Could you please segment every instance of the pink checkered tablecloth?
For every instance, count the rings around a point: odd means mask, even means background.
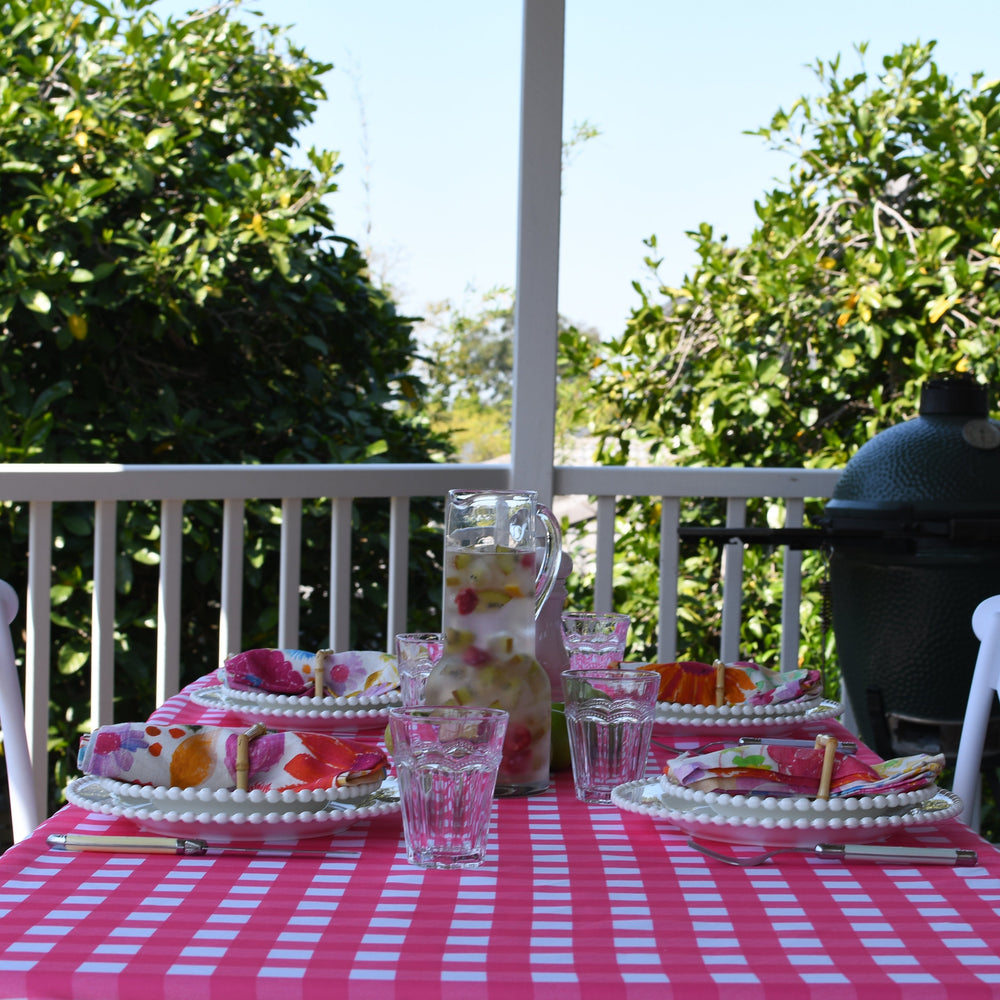
[[[491,859],[478,871],[426,871],[407,865],[398,814],[363,820],[332,837],[301,840],[301,847],[333,845],[361,852],[357,858],[195,857],[76,854],[46,849],[45,836],[58,831],[137,833],[132,822],[67,806],[0,859],[0,998],[107,1000],[240,1000],[481,998],[558,1000],[636,998],[877,1000],[1000,997],[1000,854],[953,819],[931,830],[898,834],[892,842],[958,846],[979,850],[980,864],[971,868],[850,865],[789,853],[762,867],[739,870],[708,859],[687,846],[687,836],[664,820],[577,802],[569,774],[559,774],[543,796],[495,801]],[[193,721],[210,716],[181,694],[156,712],[157,721]]]

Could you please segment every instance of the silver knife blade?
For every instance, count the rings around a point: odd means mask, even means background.
[[[203,856],[213,854],[226,854],[270,856],[358,857],[360,852],[355,851],[306,849],[272,844],[259,848],[225,844],[213,844],[197,838],[176,838],[153,836],[125,836],[70,834],[51,834],[45,839],[50,848],[67,851],[137,854],[167,854],[193,856]]]

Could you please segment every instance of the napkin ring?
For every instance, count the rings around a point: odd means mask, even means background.
[[[268,731],[266,726],[261,723],[257,723],[237,737],[236,774],[236,784],[237,790],[246,791],[248,786],[249,768],[249,747],[251,742]]]

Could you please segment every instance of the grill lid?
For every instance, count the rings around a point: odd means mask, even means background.
[[[967,376],[931,378],[922,389],[919,416],[881,432],[860,448],[847,465],[826,508],[827,523],[836,530],[839,522],[897,517],[918,521],[963,519],[1000,520],[1000,423],[989,419],[987,389]]]

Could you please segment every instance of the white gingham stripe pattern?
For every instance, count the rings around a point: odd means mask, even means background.
[[[0,997],[236,1000],[253,996],[277,1000],[481,998],[488,1000],[558,1000],[756,997],[877,1000],[1000,995],[1000,855],[957,822],[897,836],[896,842],[970,847],[981,852],[978,868],[848,865],[793,853],[760,868],[729,868],[696,853],[668,822],[577,802],[567,773],[543,796],[495,801],[490,855],[483,868],[467,871],[424,871],[407,865],[398,814],[363,821],[331,838],[338,847],[360,850],[359,858],[113,856],[49,852],[43,840],[48,832],[136,833],[130,822],[67,807],[0,859]],[[209,714],[181,695],[156,712],[156,721],[195,721]]]

